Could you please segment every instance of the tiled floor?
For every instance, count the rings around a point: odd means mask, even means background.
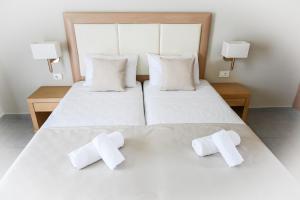
[[[300,149],[300,112],[290,108],[267,108],[265,109],[251,109],[249,113],[249,125],[278,158],[290,171],[300,182],[300,161],[299,157]],[[29,115],[6,115],[0,119],[0,179],[18,155],[30,140],[33,135],[31,121]]]
[[[30,117],[27,115],[6,115],[0,119],[0,179],[19,154],[30,140],[33,135],[31,121]]]
[[[248,123],[249,125],[254,131],[276,156],[296,178],[300,181],[300,120],[300,111],[290,108],[267,108],[263,109],[251,109],[249,116]]]

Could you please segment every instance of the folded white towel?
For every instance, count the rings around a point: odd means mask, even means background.
[[[218,150],[212,139],[212,135],[210,135],[205,137],[194,139],[192,142],[192,146],[197,155],[201,156],[205,156],[217,153],[218,151]],[[241,141],[240,135],[231,130],[230,131],[226,131],[226,132],[230,137],[235,145],[239,145]],[[225,131],[226,130],[222,130],[217,132],[216,133]]]
[[[100,160],[102,158],[101,157],[96,148],[92,142],[89,143],[75,150],[68,154],[69,157],[73,166],[78,169],[81,169]],[[124,139],[123,135],[119,132],[112,132],[114,133],[108,134],[108,138],[114,143],[117,148],[119,148],[123,146],[124,144]]]
[[[212,135],[212,139],[216,146],[218,150],[230,168],[241,164],[244,160],[238,151],[229,134],[225,131],[221,131]]]
[[[124,157],[117,147],[112,141],[106,134],[99,134],[93,141],[93,143],[95,146],[102,159],[108,167],[112,170],[114,169],[126,159]]]

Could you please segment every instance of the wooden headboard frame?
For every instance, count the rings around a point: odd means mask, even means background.
[[[211,17],[211,13],[181,13],[139,13],[135,12],[131,13],[123,13],[119,12],[117,13],[95,12],[65,12],[64,15],[64,20],[69,52],[72,71],[73,77],[73,81],[76,82],[85,79],[81,75],[80,70],[79,57],[76,43],[76,39],[74,27],[74,24],[142,24],[163,24],[201,24],[201,35],[198,58],[199,58],[200,72],[200,78],[203,79],[205,78],[205,74],[206,62],[209,38],[210,33]],[[137,75],[137,80],[142,82],[149,79],[149,75]]]

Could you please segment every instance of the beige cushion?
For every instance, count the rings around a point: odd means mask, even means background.
[[[127,59],[108,59],[96,58],[92,58],[93,69],[92,82],[90,89],[90,91],[125,91],[125,74]]]
[[[194,58],[178,59],[179,58],[174,59],[168,58],[161,58],[160,60],[162,68],[162,75],[161,90],[195,90],[194,74],[193,73]]]

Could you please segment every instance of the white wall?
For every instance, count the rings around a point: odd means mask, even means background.
[[[26,97],[40,85],[63,85],[72,83],[68,54],[66,50],[65,35],[62,13],[66,11],[196,11],[209,11],[214,13],[207,71],[206,76],[209,81],[239,81],[250,87],[253,93],[252,106],[256,107],[291,106],[300,80],[300,48],[300,11],[299,13],[300,2],[296,0],[285,1],[281,0],[266,1],[256,0],[225,0],[221,1],[205,0],[174,0],[170,1],[164,0],[112,0],[108,1],[102,0],[51,0],[45,1],[29,0],[25,1],[11,0],[1,0],[0,7],[0,22],[1,26],[0,37],[0,63],[4,70],[7,85],[5,93],[5,112],[10,113],[22,113],[27,112]],[[31,42],[41,40],[57,40],[64,43],[64,62],[54,67],[56,71],[61,71],[64,75],[64,81],[52,81],[45,62],[33,60],[29,46]],[[220,79],[216,77],[219,70],[229,68],[229,64],[221,60],[220,51],[223,40],[237,40],[235,39],[247,40],[253,43],[249,59],[238,62],[230,79]]]
[[[299,110],[300,110],[300,83],[298,89],[294,102],[293,107]]]
[[[2,103],[0,101],[0,118],[4,115],[4,111],[2,107]]]
[[[3,96],[2,92],[3,94],[3,88],[2,90],[3,86],[3,76],[2,78],[3,74],[2,69],[0,64],[0,119],[2,117],[4,113],[3,109],[2,100]]]
[[[1,67],[1,62],[0,64],[0,118],[3,116],[4,112],[4,99],[6,91],[5,86],[3,70]]]

